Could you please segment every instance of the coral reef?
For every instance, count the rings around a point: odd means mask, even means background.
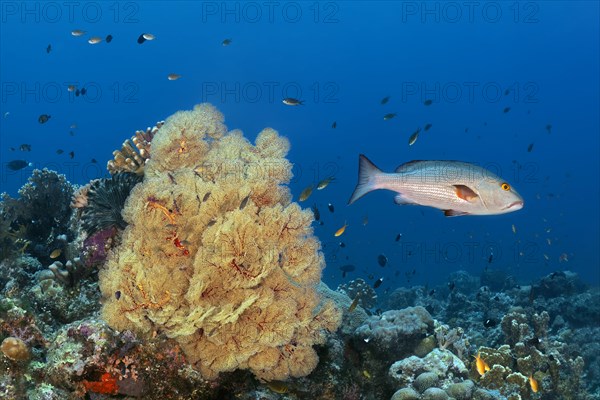
[[[27,240],[23,239],[23,229],[15,230],[11,226],[15,218],[9,215],[6,210],[6,206],[4,202],[0,200],[0,261],[10,257],[14,254],[20,252],[22,253],[30,244]]]
[[[415,287],[409,288],[401,287],[396,289],[389,295],[387,305],[387,309],[401,309],[418,305],[417,299],[421,294],[418,289],[419,287]]]
[[[430,315],[423,307],[418,306],[408,308],[401,310],[392,310],[384,312],[381,316],[373,316],[369,318],[365,324],[358,328],[355,332],[357,346],[366,348],[375,355],[379,362],[392,362],[412,353],[413,350],[422,339],[427,335],[433,333],[434,321]]]
[[[68,267],[60,262],[55,262],[49,265],[54,271],[48,268],[44,268],[37,259],[29,256],[21,256],[16,258],[7,259],[0,263],[0,290],[8,299],[15,298],[15,305],[35,314],[37,319],[49,326],[53,327],[85,317],[99,308],[99,294],[97,285],[87,268],[79,262],[67,261]]]
[[[6,337],[2,342],[0,346],[0,351],[8,358],[14,361],[21,361],[28,360],[30,356],[29,348],[24,341],[18,338],[12,337]]]
[[[85,238],[82,245],[81,255],[84,261],[85,266],[90,270],[92,270],[96,267],[103,265],[108,255],[109,250],[115,245],[118,238],[119,230],[113,226],[99,231]]]
[[[284,157],[289,147],[288,141],[270,129],[262,130],[253,146],[237,131],[227,133],[221,115],[212,106],[204,104],[191,111],[179,112],[170,117],[152,139],[152,156],[146,164],[143,182],[135,186],[125,204],[123,216],[128,225],[124,231],[119,245],[113,248],[104,268],[99,275],[104,304],[102,315],[112,327],[119,330],[130,329],[148,336],[159,331],[176,340],[183,349],[187,359],[205,378],[214,379],[222,372],[247,369],[263,380],[280,380],[308,375],[316,366],[319,359],[312,345],[325,343],[325,331],[336,331],[342,317],[332,301],[323,301],[316,291],[324,264],[319,242],[312,234],[312,212],[290,202],[289,189],[283,185],[291,178],[291,165]]]
[[[66,325],[59,330],[48,350],[46,371],[50,378],[48,384],[71,391],[83,393],[88,392],[108,394],[122,394],[137,397],[146,396],[151,393],[156,397],[172,384],[183,379],[177,375],[184,366],[184,359],[180,349],[165,340],[157,340],[147,348],[128,331],[118,334],[110,330],[103,322],[92,319]],[[156,360],[152,355],[150,347],[166,356],[160,363],[172,370],[171,382],[166,381],[163,377],[153,376],[156,372]],[[162,369],[160,374],[165,374],[169,369]]]
[[[53,262],[47,269],[53,274],[51,276],[43,271],[38,275],[38,280],[42,281],[51,278],[67,286],[72,286],[91,270],[86,268],[80,258],[77,257],[72,260],[68,260],[65,264],[59,261]]]
[[[521,396],[517,398],[530,398],[531,390],[528,383],[528,377],[534,377],[539,383],[540,388],[546,395],[564,399],[575,399],[580,390],[580,378],[583,372],[583,359],[579,356],[570,357],[564,352],[562,343],[548,338],[549,313],[545,312],[528,315],[521,311],[516,310],[507,314],[503,319],[501,325],[507,344],[497,349],[485,348],[480,348],[479,353],[492,368],[481,377],[480,384],[485,387],[499,390],[504,396]]]
[[[394,363],[389,369],[390,376],[397,386],[402,387],[409,385],[413,385],[417,391],[422,392],[431,387],[448,387],[456,381],[461,381],[468,376],[467,368],[461,360],[448,350],[435,349],[424,357],[420,358],[415,356],[408,357]]]
[[[540,296],[547,298],[554,298],[573,294],[579,292],[583,289],[582,285],[578,278],[577,274],[569,271],[556,271],[542,278],[539,283],[532,288],[533,294],[535,297]]]
[[[358,297],[358,304],[365,309],[370,309],[376,306],[377,302],[377,295],[375,291],[367,282],[360,278],[351,281],[346,284],[342,284],[338,286],[337,291],[341,292],[346,294],[349,298],[354,299]]]
[[[490,291],[497,292],[505,290],[512,288],[516,285],[516,281],[514,277],[508,274],[507,270],[501,269],[486,268],[482,273],[480,277],[480,285],[487,287]]]
[[[439,324],[436,320],[435,335],[439,348],[443,350],[447,349],[450,350],[452,349],[457,356],[462,360],[468,352],[469,342],[465,336],[464,331],[461,327],[451,328],[447,325]]]
[[[319,285],[318,289],[322,296],[333,301],[339,309],[343,311],[342,322],[338,332],[345,337],[351,336],[357,328],[365,323],[369,316],[365,310],[359,304],[351,312],[350,309],[353,299],[350,298],[344,293],[339,290],[333,291],[325,284],[321,282]]]
[[[160,121],[152,128],[148,127],[145,131],[136,131],[134,135],[123,143],[121,150],[114,150],[113,155],[114,159],[108,161],[107,168],[111,175],[115,175],[124,172],[132,173],[140,176],[144,174],[145,165],[150,156],[151,141],[159,130],[164,125],[164,121]]]
[[[284,158],[290,144],[273,130],[265,129],[252,145],[237,131],[227,132],[221,115],[206,104],[136,134],[109,164],[113,176],[81,187],[70,199],[74,188],[56,172],[36,170],[16,200],[4,194],[0,207],[0,398],[40,400],[134,398],[151,400],[278,399],[373,400],[387,399],[510,400],[600,400],[600,290],[587,288],[572,271],[556,271],[521,287],[507,271],[485,268],[480,278],[461,271],[451,273],[447,282],[434,288],[426,285],[380,292],[379,307],[386,302],[395,310],[374,310],[378,300],[373,288],[360,278],[333,291],[320,281],[324,259],[311,227],[315,215],[293,203],[287,185],[291,177],[291,164]]]
[[[582,293],[574,294],[570,296],[564,296],[557,299],[547,299],[547,310],[550,315],[550,319],[554,320],[560,316],[568,322],[574,327],[584,327],[589,325],[591,321],[600,321],[600,290],[589,290]]]
[[[18,192],[19,196],[16,200],[6,193],[1,194],[2,200],[0,208],[2,231],[0,235],[0,242],[3,248],[3,256],[7,257],[15,254],[14,250],[20,247],[20,254],[26,251],[44,261],[48,261],[50,253],[64,244],[64,238],[73,236],[69,229],[69,224],[71,213],[69,202],[73,192],[73,186],[66,180],[65,176],[44,168],[43,170],[35,169],[25,185]]]
[[[472,393],[473,399],[528,399],[532,398],[595,399],[600,397],[591,395],[599,386],[595,377],[600,376],[600,358],[594,350],[600,334],[598,323],[600,319],[600,292],[596,289],[586,289],[574,273],[567,271],[552,272],[530,286],[519,286],[505,273],[500,284],[480,286],[474,278],[463,272],[451,274],[449,287],[442,286],[435,288],[436,296],[429,296],[422,287],[403,288],[395,289],[388,302],[395,304],[421,305],[429,310],[436,319],[436,330],[439,348],[448,347],[469,367],[471,379],[477,383]],[[432,336],[427,336],[413,351],[423,358],[430,353],[433,346]],[[469,356],[478,353],[491,369],[482,376],[475,370],[475,361]],[[537,381],[539,389],[537,394],[532,391],[529,381],[530,375]],[[397,396],[410,396],[413,389],[421,399],[423,394],[412,387]],[[461,338],[460,331],[466,332],[463,343],[454,340]],[[583,339],[582,332],[588,332],[588,340]],[[460,351],[454,347],[452,343],[460,343]],[[444,388],[451,397],[456,397]],[[447,322],[441,325],[438,320]]]
[[[123,208],[126,200],[130,192],[135,185],[140,182],[142,178],[138,175],[126,172],[117,173],[110,178],[102,179],[98,179],[91,182],[85,191],[85,201],[81,190],[72,205],[80,209],[80,214],[81,224],[84,230],[90,235],[105,230],[117,228],[121,230],[125,228],[126,224],[121,214]]]

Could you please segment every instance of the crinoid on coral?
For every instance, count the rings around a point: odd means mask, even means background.
[[[113,227],[124,229],[126,224],[121,214],[126,200],[132,188],[143,179],[141,177],[132,173],[124,172],[116,174],[111,178],[98,179],[91,182],[87,191],[85,205],[82,209],[81,216],[81,221],[83,229],[90,235],[101,230]],[[82,199],[77,201],[82,204]]]
[[[136,131],[134,135],[123,143],[121,150],[115,150],[113,153],[114,159],[108,161],[107,168],[111,175],[115,175],[124,172],[128,172],[143,176],[146,162],[150,157],[150,144],[155,135],[165,122],[160,120],[153,128],[148,127],[145,131]]]
[[[113,248],[99,276],[104,302],[103,315],[111,327],[119,330],[130,329],[151,337],[153,332],[159,331],[176,340],[183,349],[189,362],[207,379],[215,379],[220,372],[247,369],[263,380],[279,380],[308,375],[318,363],[318,357],[312,345],[325,343],[326,331],[337,330],[342,316],[331,300],[324,300],[316,290],[325,264],[320,244],[312,230],[313,213],[292,202],[289,188],[284,185],[291,179],[291,164],[285,157],[290,143],[271,129],[262,130],[253,146],[239,131],[227,132],[222,115],[212,106],[203,104],[190,111],[181,111],[170,117],[152,140],[152,158],[147,162],[144,180],[132,190],[123,213],[127,225],[119,245]]]
[[[345,294],[352,299],[359,298],[358,304],[364,308],[369,309],[375,307],[377,303],[377,295],[374,289],[367,283],[361,278],[356,279],[351,281],[346,284],[342,284],[338,286],[337,291]]]

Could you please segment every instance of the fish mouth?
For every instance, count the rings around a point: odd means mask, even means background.
[[[506,207],[504,209],[506,210],[514,208],[514,209],[518,210],[524,207],[524,202],[520,200],[519,201],[515,201],[511,203]]]

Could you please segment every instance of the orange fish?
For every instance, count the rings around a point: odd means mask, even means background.
[[[334,234],[335,237],[341,236],[345,231],[348,225],[346,222],[342,227],[337,230]]]
[[[534,375],[530,375],[528,379],[529,379],[529,383],[532,391],[536,393],[538,392],[539,388],[537,380],[532,376]]]
[[[355,298],[351,304],[348,309],[348,312],[351,312],[355,310],[358,304],[360,298],[360,294],[358,294]]]
[[[488,364],[480,357],[480,353],[479,352],[476,356],[472,356],[476,359],[476,368],[481,377],[482,376],[483,376],[486,372],[490,370],[490,368]]]
[[[59,257],[61,255],[62,251],[61,249],[56,249],[52,251],[49,256],[51,259],[55,259]]]

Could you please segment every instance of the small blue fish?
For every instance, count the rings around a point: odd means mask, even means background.
[[[13,160],[7,163],[7,168],[13,171],[17,171],[32,165],[32,163],[30,163],[24,160]]]

